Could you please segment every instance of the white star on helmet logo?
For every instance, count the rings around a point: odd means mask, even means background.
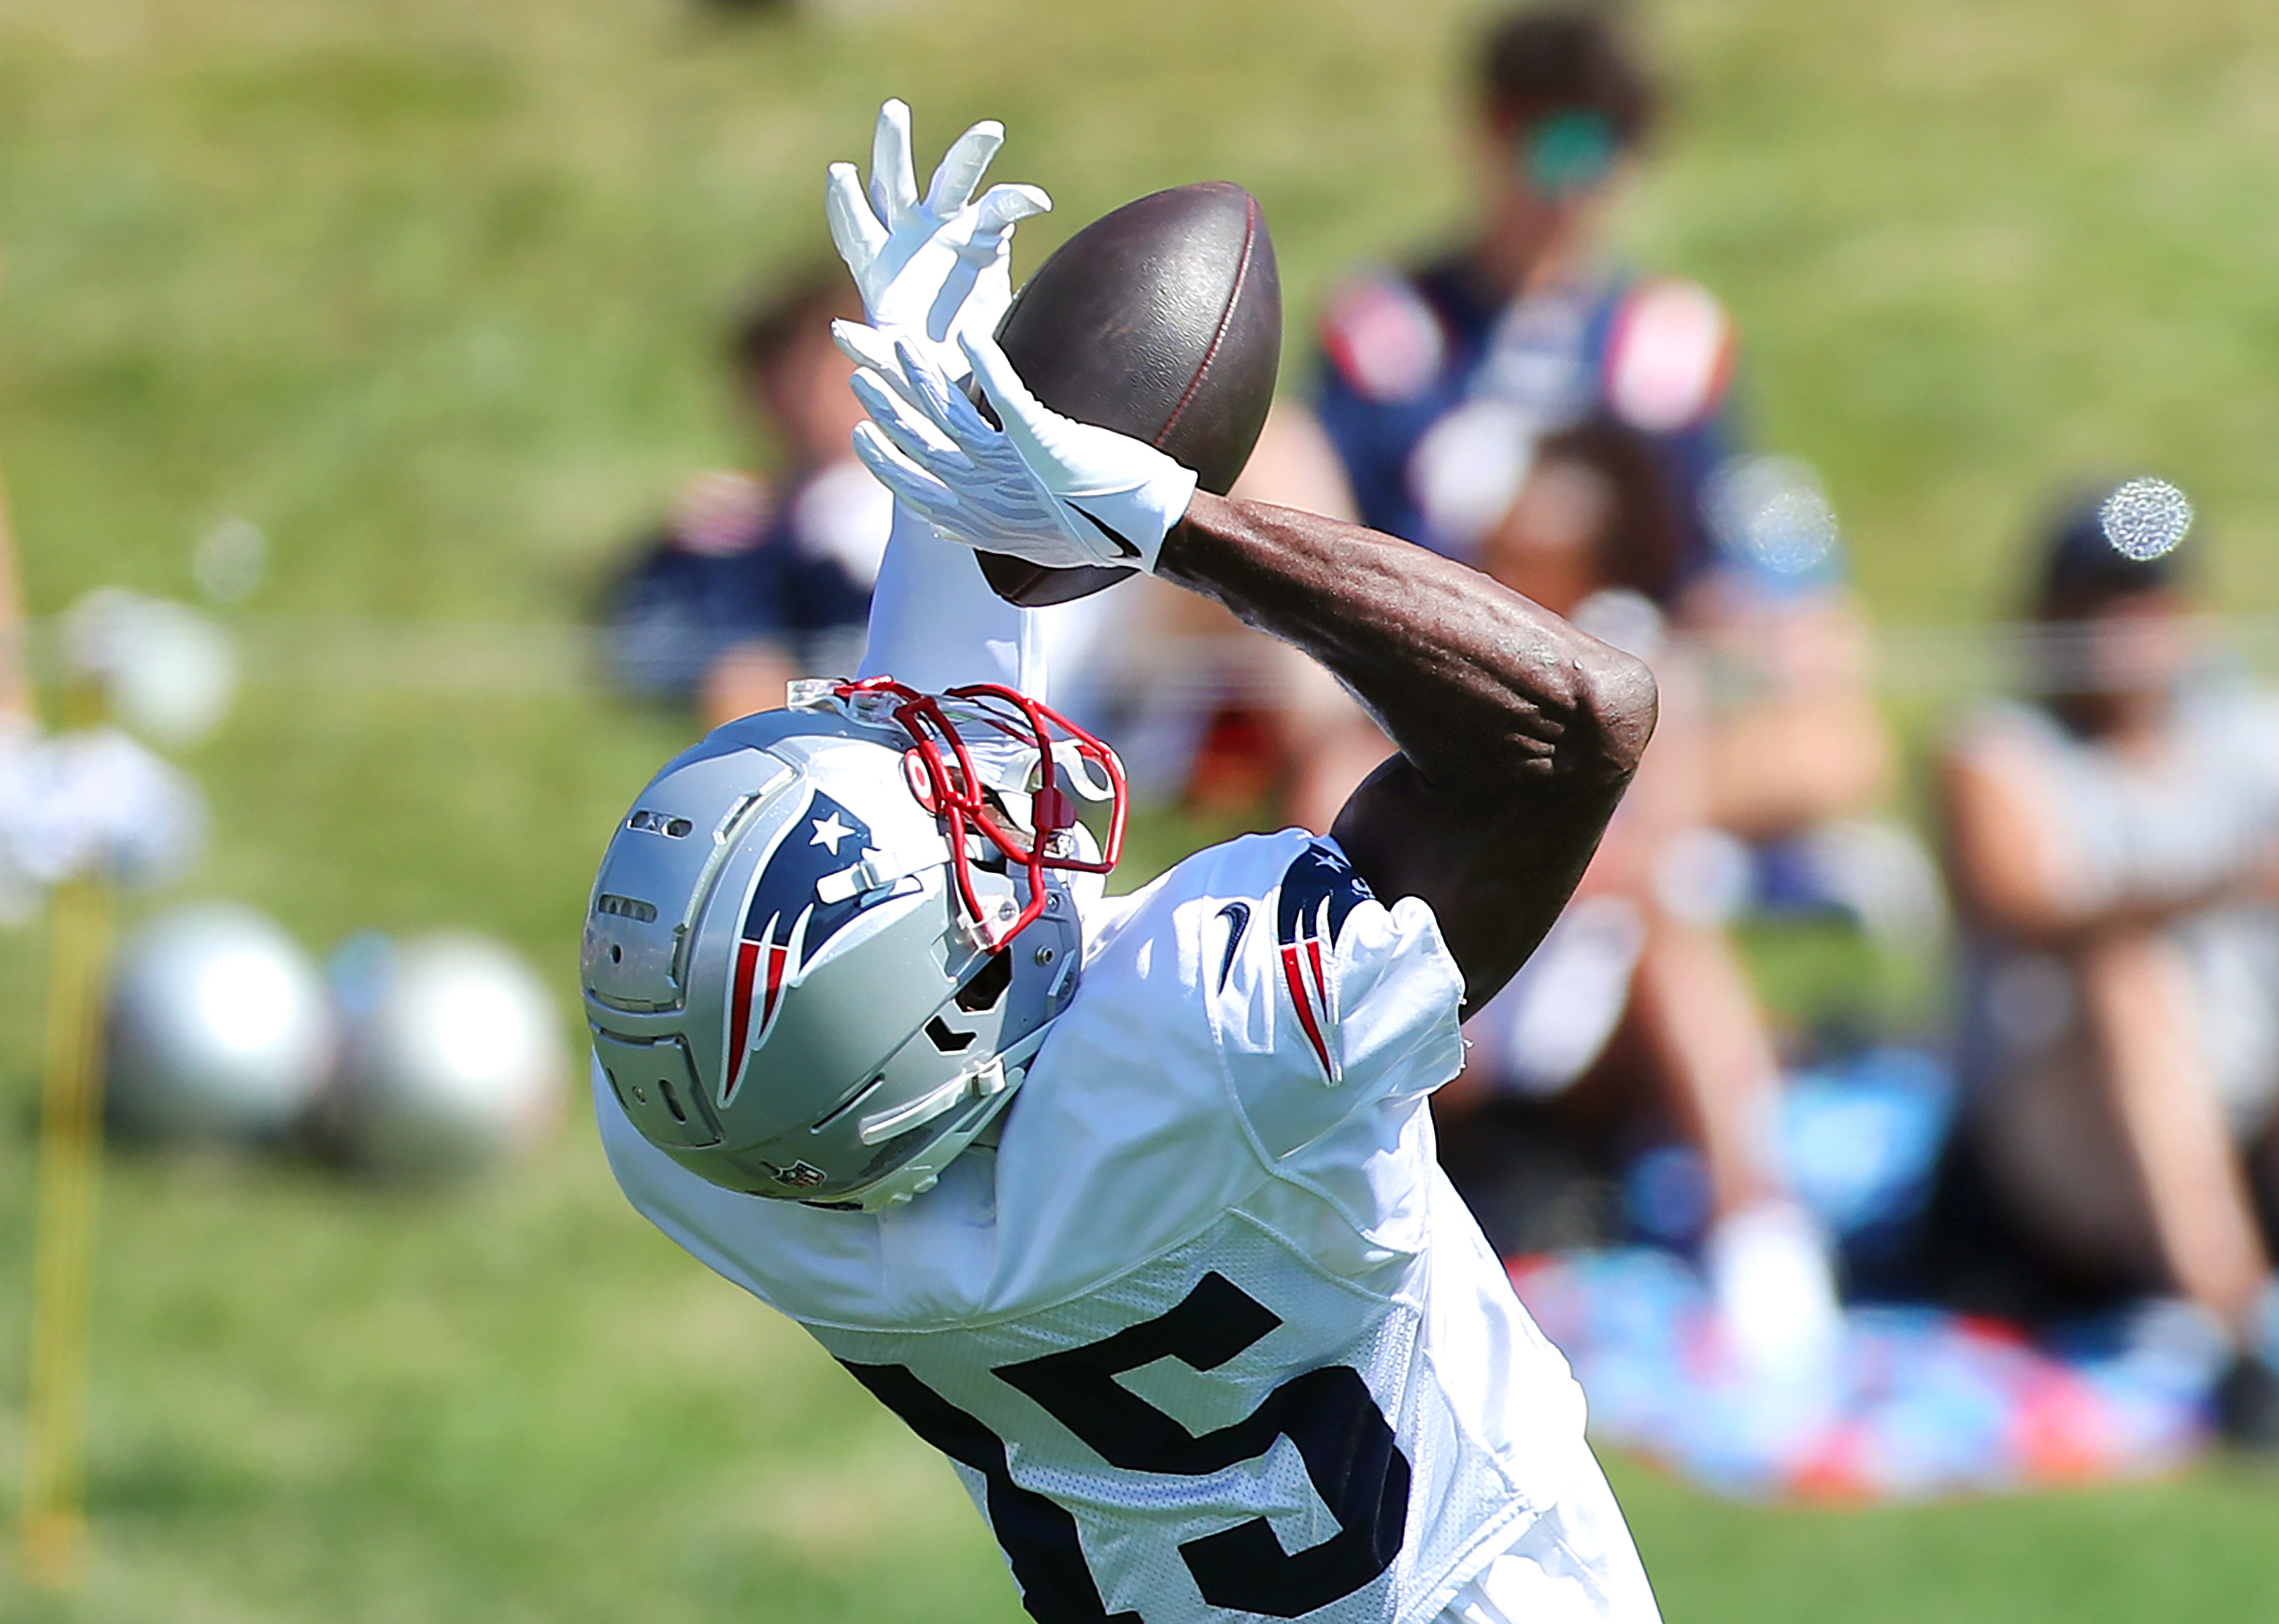
[[[834,809],[826,819],[812,820],[813,834],[810,844],[826,846],[833,856],[836,857],[839,842],[856,832],[853,829],[842,823]]]

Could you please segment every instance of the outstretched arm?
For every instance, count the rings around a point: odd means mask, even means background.
[[[955,371],[964,364],[954,338],[993,332],[1010,301],[1009,240],[1017,222],[1049,209],[1049,199],[1033,186],[998,185],[975,194],[1004,136],[994,120],[973,125],[949,147],[923,196],[917,187],[909,108],[896,99],[882,105],[874,134],[871,174],[867,190],[850,164],[833,164],[826,183],[826,211],[835,244],[856,282],[870,321],[924,346],[938,362]],[[899,502],[873,592],[866,647],[858,675],[887,675],[926,691],[982,681],[1006,684],[1040,699],[1046,693],[1041,645],[1031,614],[995,596],[966,551],[938,541],[906,504]]]
[[[1246,622],[1301,649],[1333,672],[1375,716],[1400,749],[1346,803],[1332,832],[1380,896],[1419,895],[1432,905],[1475,1008],[1515,971],[1552,923],[1579,878],[1654,727],[1655,689],[1646,667],[1475,571],[1413,545],[1360,526],[1288,509],[1198,494],[1162,546],[1156,573],[1223,603]]]
[[[1058,416],[1033,399],[994,342],[960,342],[1000,422],[992,424],[915,345],[839,323],[840,345],[863,366],[854,385],[872,421],[856,429],[856,450],[901,501],[945,538],[1055,567],[1119,562],[1155,572],[1223,602],[1241,618],[1320,661],[1373,712],[1400,751],[1357,790],[1333,828],[1356,867],[1383,897],[1420,896],[1432,905],[1474,1000],[1491,996],[1526,959],[1574,888],[1653,729],[1655,689],[1645,667],[1478,573],[1400,540],[1337,520],[1197,493],[1195,475],[1139,440]]]

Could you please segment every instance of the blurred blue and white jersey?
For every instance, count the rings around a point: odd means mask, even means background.
[[[1723,482],[1750,463],[1734,386],[1736,341],[1725,310],[1706,289],[1684,279],[1590,275],[1509,301],[1486,292],[1461,257],[1405,271],[1377,270],[1354,276],[1331,294],[1321,328],[1313,410],[1338,452],[1362,523],[1467,562],[1520,493],[1537,439],[1597,416],[1610,416],[1646,437],[1675,506],[1677,553],[1670,579],[1653,590],[1667,607],[1684,588],[1713,573],[1776,597],[1833,586],[1843,573],[1832,537],[1807,548],[1720,520]]]
[[[1470,1216],[1437,1168],[1427,1095],[1460,1069],[1462,977],[1423,901],[1377,902],[1334,845],[1289,831],[1209,848],[1139,893],[1089,911],[1083,980],[1008,1115],[998,1146],[969,1150],[925,1197],[879,1214],[821,1211],[725,1191],[679,1168],[633,1130],[606,1088],[595,1097],[612,1166],[633,1203],[710,1267],[799,1321],[871,1390],[949,1459],[997,1536],[1031,1615],[1047,1624],[1178,1624],[1301,1617],[1337,1624],[1497,1615],[1653,1620],[1654,1600],[1582,1436],[1584,1401],[1562,1358],[1533,1328]]]

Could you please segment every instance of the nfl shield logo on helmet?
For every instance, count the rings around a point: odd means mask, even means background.
[[[763,1161],[757,1165],[775,1182],[792,1189],[812,1189],[826,1182],[827,1176],[823,1170],[802,1160],[797,1160],[786,1168]]]
[[[836,799],[817,789],[763,862],[746,908],[736,951],[728,1012],[722,1105],[733,1099],[750,1053],[764,1045],[781,1007],[783,992],[871,900],[860,892],[827,902],[818,894],[823,881],[858,862],[874,844],[870,824]]]

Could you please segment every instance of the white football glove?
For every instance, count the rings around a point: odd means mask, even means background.
[[[1186,513],[1198,484],[1196,474],[1140,440],[1054,413],[1030,393],[993,338],[960,333],[957,342],[1002,427],[993,425],[922,349],[903,338],[840,321],[833,328],[842,350],[861,365],[852,385],[871,421],[855,429],[855,450],[877,478],[947,540],[1050,567],[1125,566],[1153,573],[1163,540]]]
[[[1004,139],[1001,124],[978,122],[948,148],[922,202],[916,189],[909,108],[898,99],[883,103],[874,134],[871,176],[867,198],[852,164],[832,164],[826,185],[826,211],[834,244],[853,275],[871,324],[923,333],[934,348],[935,363],[956,378],[963,375],[964,361],[954,341],[962,334],[992,335],[1010,301],[1009,240],[1016,222],[1051,209],[1048,195],[1033,186],[1000,184],[973,200],[974,190]]]

